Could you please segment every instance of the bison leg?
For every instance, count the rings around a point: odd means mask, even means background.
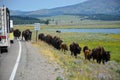
[[[64,53],[65,55],[65,51],[64,49]]]
[[[77,58],[77,56],[74,57]]]
[[[100,59],[99,59],[97,59],[97,63],[99,63],[100,65],[101,61]]]
[[[97,60],[97,63],[99,63],[99,60]]]
[[[90,56],[88,54],[87,58],[90,62]]]
[[[71,57],[73,54],[73,52],[71,52]]]
[[[87,55],[85,53],[85,61],[87,59]]]
[[[23,35],[22,38],[23,41],[25,39]]]
[[[75,58],[77,58],[77,53],[74,53]]]
[[[103,65],[105,62],[103,59],[102,61]]]

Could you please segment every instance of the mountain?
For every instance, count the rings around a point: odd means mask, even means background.
[[[44,16],[42,17],[47,16],[53,16],[57,15],[70,14],[88,14],[86,15],[91,14],[101,14],[116,15],[120,15],[120,0],[89,0],[87,1],[86,1],[82,3],[77,4],[63,7],[59,7],[51,9],[46,9],[34,11],[25,12],[19,11],[11,11],[11,15],[19,15],[30,16],[39,17]]]
[[[56,11],[63,12],[65,14],[120,14],[120,0],[88,0],[88,1],[74,5],[63,7],[59,8],[55,8],[51,10]]]
[[[27,13],[24,11],[14,10],[10,10],[10,15],[13,15],[11,16],[16,15],[22,15]]]

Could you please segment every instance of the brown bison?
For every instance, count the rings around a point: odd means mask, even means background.
[[[62,39],[56,36],[54,36],[51,43],[52,43],[52,44],[56,49],[60,49],[60,45],[61,45],[63,41],[61,40]]]
[[[13,34],[15,38],[18,38],[18,40],[21,35],[21,31],[19,29],[15,29],[17,30],[14,30]]]
[[[81,50],[81,48],[78,44],[73,42],[74,43],[70,44],[70,48],[71,54],[72,56],[74,53],[75,58],[77,58],[77,54],[80,54]]]
[[[41,32],[38,36],[38,39],[44,41],[45,39],[45,35],[42,33]]]
[[[100,47],[97,47],[93,49],[92,50],[91,57],[92,55],[93,60],[96,60],[98,62],[96,63],[101,63],[101,60],[103,64],[108,61],[110,60],[110,52],[109,51],[105,51],[105,49],[104,48],[99,46]]]
[[[85,58],[85,60],[88,59],[86,60],[90,60],[92,56],[91,55],[91,50],[87,47],[89,46],[84,46],[83,50]]]
[[[22,40],[24,37],[25,41],[31,40],[29,41],[31,41],[32,32],[28,29],[26,29],[26,30],[22,32]]]
[[[38,39],[42,40],[43,41],[44,41],[50,45],[51,45],[55,48],[58,49],[60,49],[60,45],[61,45],[63,41],[61,40],[62,39],[56,36],[52,37],[51,35],[47,35],[45,36],[42,32],[40,35],[39,33]]]
[[[46,35],[45,40],[48,44],[51,44],[53,39],[54,38],[50,35]]]
[[[67,45],[62,43],[60,46],[61,50],[65,52],[66,51],[68,50],[68,46]]]

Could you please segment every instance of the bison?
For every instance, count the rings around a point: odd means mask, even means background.
[[[46,35],[45,40],[48,44],[51,44],[52,42],[53,37],[50,35]]]
[[[24,37],[25,41],[31,40],[32,32],[28,29],[22,32],[22,40]]]
[[[17,30],[14,30],[13,34],[15,38],[18,38],[18,40],[21,35],[21,31],[19,29],[15,29]]]
[[[67,45],[62,43],[60,46],[61,50],[65,52],[66,51],[68,50],[68,46]]]
[[[56,33],[61,33],[61,31],[60,30],[56,30]]]
[[[50,35],[49,34],[45,36],[42,32],[40,35],[39,33],[38,39],[42,40],[43,41],[44,41],[50,45],[51,45],[55,48],[58,49],[60,49],[60,45],[61,45],[63,41],[61,40],[62,39],[56,36],[53,37]]]
[[[87,47],[89,46],[84,46],[83,50],[85,58],[86,61],[86,59],[89,60],[92,58],[91,54],[91,50]]]
[[[77,58],[77,54],[80,54],[81,50],[81,47],[77,44],[79,43],[72,42],[74,43],[70,44],[70,48],[71,54],[72,56],[74,53],[75,58]]]
[[[92,55],[93,60],[94,60],[98,61],[96,62],[100,64],[102,60],[102,62],[103,64],[108,61],[110,60],[110,51],[104,51],[106,50],[102,47],[101,46],[97,47],[93,49],[92,50],[91,57]]]
[[[63,41],[61,40],[62,39],[56,36],[54,36],[51,43],[52,43],[52,44],[56,49],[60,49],[60,45],[61,45]]]
[[[41,32],[38,36],[38,39],[44,41],[45,39],[45,35],[42,33]]]

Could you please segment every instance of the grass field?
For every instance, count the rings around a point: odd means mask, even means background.
[[[105,80],[116,79],[114,80],[120,79],[120,64],[113,61],[115,61],[120,62],[119,56],[120,57],[118,50],[119,52],[120,48],[120,35],[114,34],[102,34],[84,33],[62,33],[60,34],[52,32],[46,32],[44,31],[45,34],[48,34],[60,36],[64,41],[64,43],[66,43],[68,45],[74,41],[75,42],[80,43],[78,44],[82,47],[86,45],[88,45],[90,49],[91,49],[97,46],[104,46],[105,49],[111,51],[111,62],[105,65],[101,64],[100,65],[95,62],[94,63],[91,59],[90,63],[89,61],[85,61],[84,56],[82,51],[80,55],[79,55],[77,59],[71,56],[69,51],[64,54],[64,52],[57,50],[51,46],[41,41],[39,43],[40,52],[44,54],[42,55],[48,56],[46,57],[54,62],[56,62],[62,66],[65,70],[65,76],[66,76],[68,80],[97,80],[95,79],[101,80]]]
[[[116,28],[120,28],[120,21],[84,21],[79,24],[77,25],[41,25],[40,29],[42,30],[45,29],[107,29],[112,28],[110,29]],[[34,26],[32,25],[16,25],[15,28],[19,28],[22,27],[21,31],[22,30],[27,29],[28,28],[32,30],[34,30]]]
[[[70,43],[75,42],[79,43],[80,46],[83,47],[86,45],[91,49],[98,46],[102,46],[107,50],[111,52],[111,61],[104,65],[102,64],[98,64],[95,62],[91,60],[92,61],[85,61],[84,56],[82,51],[80,55],[79,55],[77,59],[76,59],[70,55],[70,51],[67,51],[64,55],[64,52],[57,50],[51,46],[47,44],[42,41],[39,41],[37,44],[35,43],[32,44],[35,46],[40,49],[40,53],[46,56],[49,60],[54,62],[60,64],[63,69],[65,70],[65,74],[64,74],[68,80],[119,80],[120,78],[120,57],[119,53],[120,49],[120,34],[112,34],[88,33],[58,33],[50,31],[47,31],[46,28],[79,28],[79,26],[74,27],[72,26],[41,26],[41,31],[40,29],[39,33],[50,34],[53,36],[59,36],[69,47]],[[95,24],[98,24],[104,28],[114,28],[120,27],[119,24],[119,22],[104,22],[103,21],[104,25],[96,22],[88,26],[88,23],[85,24],[85,27],[88,28],[100,28]],[[26,29],[29,29],[33,31],[33,37],[32,35],[33,42],[35,41],[35,34],[34,27],[32,26],[16,26],[15,28],[19,29],[22,31]],[[113,23],[114,27],[110,25],[112,25]],[[84,24],[80,25],[81,26]],[[105,26],[108,25],[107,27]],[[60,80],[62,80],[61,78]]]
[[[42,18],[43,20],[50,19],[51,21],[50,20],[50,25],[53,25],[51,26],[44,26],[41,28],[120,28],[120,21],[107,21],[93,20],[88,20],[84,19],[86,20],[81,20],[81,17],[79,16],[65,15],[59,15],[61,16],[56,16],[50,17]],[[57,26],[56,24],[57,21]]]
[[[45,27],[45,25],[43,26],[41,26],[41,31],[40,29],[39,33],[42,33],[54,35],[61,37],[64,41],[64,42],[68,44],[68,45],[74,41],[78,43],[79,43],[80,46],[83,47],[86,45],[88,45],[91,49],[97,46],[104,46],[106,50],[107,50],[111,51],[111,55],[112,55],[111,59],[120,62],[119,56],[120,57],[118,50],[119,52],[120,48],[120,45],[117,44],[120,44],[120,34],[101,34],[97,33],[99,34],[94,33],[96,34],[92,33],[63,33],[59,34],[55,32],[44,30],[49,27],[50,28],[52,27],[50,26]],[[22,31],[26,29],[29,29],[33,31],[33,35],[35,35],[34,26],[15,26],[15,28],[18,28]],[[109,25],[112,24],[113,20],[110,24],[110,21],[109,24],[107,24],[108,22],[106,23],[105,21],[104,24]],[[116,27],[117,27],[119,23],[117,22],[114,22],[114,24],[116,23]],[[54,27],[59,28],[60,28],[62,27],[56,26]],[[66,27],[64,28],[68,28],[68,26],[64,26],[63,28]],[[34,40],[35,38],[35,36],[31,36],[33,37]],[[96,23],[97,22],[93,23],[96,24]],[[72,25],[71,27],[73,28]],[[87,22],[86,24],[88,24]],[[99,24],[100,26],[100,23]],[[70,29],[70,26],[69,27]],[[87,26],[86,27],[87,29]]]
[[[105,47],[106,50],[111,51],[111,59],[116,61],[119,62],[120,62],[119,56],[120,57],[118,50],[119,52],[120,48],[120,44],[119,46],[120,42],[120,35],[118,34],[101,34],[87,33],[60,33],[62,34],[51,32],[44,32],[43,30],[43,33],[48,34],[50,34],[54,36],[58,36],[61,37],[65,44],[66,43],[69,47],[70,43],[75,42],[79,43],[80,46],[83,47],[87,45],[87,47],[88,45],[90,49],[94,48],[98,46],[102,46]]]

